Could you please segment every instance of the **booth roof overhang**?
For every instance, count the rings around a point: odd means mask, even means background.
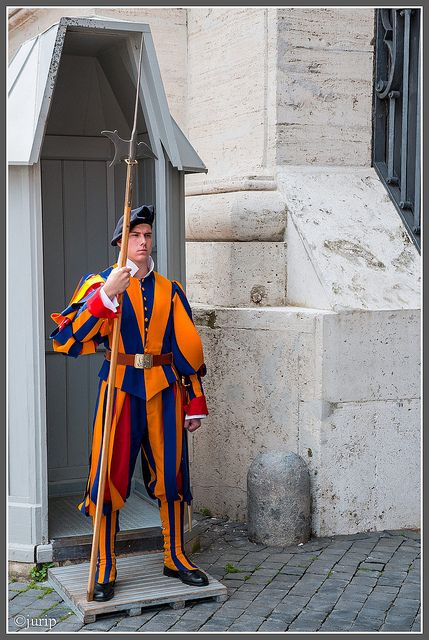
[[[115,39],[123,45],[122,54],[128,55],[128,64],[136,86],[139,51],[142,33],[144,40],[144,51],[141,82],[140,102],[144,115],[151,145],[156,148],[161,143],[173,167],[186,173],[207,172],[206,166],[170,114],[149,25],[105,18],[76,18],[62,17],[60,21],[30,40],[23,43],[10,63],[8,71],[8,100],[7,121],[8,163],[12,165],[32,165],[39,161],[51,103],[67,36],[68,52],[90,55],[95,55]]]

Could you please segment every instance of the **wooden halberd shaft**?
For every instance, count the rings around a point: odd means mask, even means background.
[[[87,601],[92,601],[95,582],[96,565],[105,488],[111,426],[112,420],[115,383],[120,332],[122,312],[122,294],[118,298],[119,304],[118,315],[113,321],[113,326],[111,348],[111,356],[108,382],[105,419],[104,423],[102,449],[95,517],[93,529],[93,535],[87,591]],[[127,174],[121,245],[118,263],[118,267],[126,266],[128,247],[131,208],[134,183],[134,175],[136,160],[127,160]]]

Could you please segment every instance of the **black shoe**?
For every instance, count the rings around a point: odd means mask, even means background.
[[[100,602],[107,601],[114,597],[114,590],[115,580],[107,583],[100,583],[96,582],[94,586],[93,599]]]
[[[106,583],[101,583],[95,582],[93,596],[93,600],[101,602],[111,600],[114,596],[114,588],[116,580],[117,574],[117,570],[115,570],[115,578],[113,581]]]
[[[205,586],[209,584],[208,577],[202,571],[198,569],[194,570],[173,570],[165,566],[163,572],[165,576],[178,578],[184,583],[193,586]]]

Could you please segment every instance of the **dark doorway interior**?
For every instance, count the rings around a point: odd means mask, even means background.
[[[49,314],[65,308],[82,274],[96,272],[115,262],[116,252],[110,245],[111,234],[117,220],[122,215],[125,181],[125,166],[108,167],[114,153],[110,141],[99,133],[103,130],[118,130],[120,137],[129,138],[133,112],[135,85],[129,71],[130,65],[123,64],[127,46],[119,36],[69,32],[66,37],[43,145],[41,166],[44,256],[47,400],[49,514],[49,538],[64,542],[68,550],[61,553],[73,558],[82,542],[84,547],[91,533],[91,521],[75,508],[82,498],[88,471],[93,415],[98,379],[97,374],[103,359],[103,352],[75,359],[54,352],[48,337],[54,326]],[[160,525],[157,506],[146,495],[139,466],[136,470],[130,501],[121,512],[122,539],[129,532],[131,538],[143,530],[157,534]],[[139,162],[133,205],[155,202],[155,169],[153,159]],[[147,126],[140,110],[138,121],[138,132],[141,139],[148,142]],[[153,256],[156,265],[156,247]]]

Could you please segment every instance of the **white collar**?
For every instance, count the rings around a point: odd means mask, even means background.
[[[131,270],[131,276],[135,276],[134,275],[139,269],[139,267],[132,261],[128,258],[127,259],[126,266],[130,268]],[[146,278],[154,269],[154,262],[151,255],[148,258],[148,266],[149,270],[148,271],[143,278]]]

